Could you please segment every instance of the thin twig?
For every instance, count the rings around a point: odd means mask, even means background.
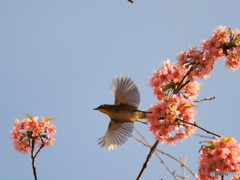
[[[191,81],[189,80],[187,80],[184,84],[180,85],[177,91],[178,92]]]
[[[178,162],[182,165],[194,176],[195,176],[194,172],[185,164],[181,164],[183,163],[176,158],[169,154],[162,151],[158,149],[155,150],[157,151],[165,155],[166,155],[171,158]],[[150,148],[152,148],[152,146],[145,143],[134,136],[132,135],[133,138],[137,140],[137,141]]]
[[[193,69],[193,68],[192,66],[186,74],[185,74],[183,78],[179,84],[179,86],[174,90],[173,94],[175,94],[179,92],[186,84],[190,82],[190,81],[185,82],[183,86],[182,84],[184,80],[187,76]]]
[[[33,137],[32,142],[32,146],[31,144],[32,148],[31,153],[32,165],[33,173],[35,180],[37,180],[37,175],[36,171],[35,162],[34,149],[35,140]]]
[[[42,138],[43,137],[40,137],[42,142],[42,145],[41,146],[35,154],[34,158],[36,158],[37,155],[44,146],[44,142]]]
[[[35,154],[34,157],[35,159],[37,155],[44,146],[44,143],[38,150]]]
[[[144,141],[145,143],[149,144],[149,143],[145,137],[146,136],[143,136],[141,132],[134,126],[134,129],[137,133]]]
[[[136,180],[139,180],[141,177],[149,162],[154,152],[155,151],[158,144],[159,143],[157,139],[156,141],[153,146],[152,146],[148,155],[146,159],[140,172]]]
[[[186,164],[186,157],[180,157],[180,160],[182,163],[181,166],[183,175],[184,178],[182,179],[185,180],[187,179],[184,165],[182,165],[183,164]]]
[[[192,101],[195,102],[199,102],[209,100],[214,100],[215,98],[215,96],[214,96],[210,98],[205,98],[200,100]]]
[[[212,139],[216,139],[216,137],[214,136],[210,137],[212,136],[208,136],[199,134],[193,134],[196,136],[207,138]]]
[[[174,170],[173,172],[171,169],[159,154],[155,151],[156,152],[154,152],[161,162],[171,174],[175,180],[179,180],[177,176],[180,176],[176,174]]]
[[[185,121],[181,119],[177,118],[176,120],[183,122],[187,124],[189,124],[198,128],[208,133],[209,134],[211,134],[218,137],[222,137],[221,136],[206,129],[196,124],[196,122],[192,123]]]
[[[160,155],[155,151],[154,154],[155,152],[155,154],[161,162],[172,175],[173,176],[175,180],[178,180],[176,173],[173,171],[171,169]],[[135,127],[134,128],[134,129],[137,133],[143,140],[146,144],[150,145],[146,138],[145,138],[139,130]],[[132,138],[133,136],[136,140],[137,138],[136,137],[132,135]]]
[[[176,176],[182,179],[187,179],[191,177],[191,175],[185,176],[186,177],[179,175]]]

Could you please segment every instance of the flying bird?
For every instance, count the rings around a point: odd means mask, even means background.
[[[126,76],[120,75],[115,78],[112,83],[111,90],[115,98],[115,105],[104,104],[94,109],[106,114],[111,118],[110,122],[107,130],[104,136],[99,139],[99,143],[104,149],[111,150],[115,149],[124,144],[131,135],[134,127],[133,122],[137,121],[141,122],[139,119],[146,119],[147,115],[149,112],[138,110],[138,108],[140,101],[140,94],[138,89],[136,85],[130,78]],[[146,124],[146,122],[142,122],[142,123]]]

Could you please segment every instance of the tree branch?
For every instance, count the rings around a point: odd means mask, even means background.
[[[208,133],[209,134],[211,134],[218,137],[222,137],[221,136],[206,129],[196,124],[196,122],[192,123],[185,121],[181,119],[178,118],[175,120],[180,121],[184,123],[189,124],[198,128]]]
[[[188,74],[189,76],[189,73],[193,70],[192,66],[186,74],[185,74],[183,78],[179,84],[179,85],[173,92],[173,94],[175,94],[179,92],[186,84],[190,82],[188,79],[184,84],[182,84],[184,80],[187,76]]]
[[[208,136],[199,134],[193,134],[196,136],[207,138],[212,139],[216,139],[216,137],[214,136],[210,137],[212,136]]]
[[[185,180],[187,179],[184,165],[182,164],[186,164],[186,157],[180,157],[180,161],[182,162],[181,166],[183,175],[184,178],[182,179]]]
[[[33,138],[31,142],[32,149],[31,152],[32,166],[33,171],[34,179],[37,180],[37,174],[35,164],[34,148],[35,144],[35,139]]]
[[[159,152],[154,151],[156,152],[154,152],[155,154],[159,159],[162,164],[163,162],[163,164],[166,168],[172,175],[175,180],[178,180],[177,176],[174,171],[171,170],[171,169],[164,160],[158,153]],[[147,140],[135,126],[134,129],[137,133],[143,140],[146,144],[150,146],[149,142]],[[136,140],[140,142],[142,140],[140,140],[134,136],[132,134],[132,137],[136,139]]]
[[[214,96],[210,98],[207,98],[199,100],[193,101],[194,102],[199,102],[209,100],[214,100],[215,98],[215,96]]]
[[[35,154],[34,157],[35,159],[37,155],[44,146],[44,143],[38,150]]]
[[[159,143],[157,139],[156,141],[153,146],[152,146],[148,155],[146,159],[140,172],[136,180],[140,180],[141,177],[149,162],[154,152],[155,151],[158,144]]]
[[[178,162],[183,166],[195,177],[195,175],[193,171],[185,164],[184,164],[176,158],[169,154],[162,151],[158,149],[155,150],[157,151],[165,155],[166,155],[171,158]],[[151,148],[153,147],[149,145],[140,140],[134,136],[132,135],[133,138],[137,140],[137,141],[150,148]]]

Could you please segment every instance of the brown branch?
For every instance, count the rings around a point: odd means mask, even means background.
[[[183,175],[184,178],[182,179],[185,180],[187,179],[184,165],[182,164],[186,164],[186,157],[180,157],[180,161],[182,162],[181,166]]]
[[[185,86],[191,81],[189,80],[188,79],[185,83],[179,86],[176,93],[177,93]]]
[[[175,94],[179,92],[186,84],[190,82],[189,80],[187,81],[183,84],[182,84],[184,80],[187,76],[193,69],[192,66],[186,74],[185,74],[183,78],[179,84],[179,85],[173,92],[173,94]]]
[[[44,142],[42,138],[43,137],[40,137],[42,142],[42,145],[41,146],[35,154],[34,157],[35,159],[37,155],[44,146]]]
[[[199,100],[193,101],[194,102],[199,102],[209,100],[214,100],[215,98],[215,96],[214,96],[210,98],[207,98]]]
[[[32,167],[33,171],[34,179],[37,180],[37,175],[35,163],[36,157],[40,151],[44,146],[44,142],[35,154],[34,156],[35,141],[35,140],[36,139],[32,138],[31,147],[32,145],[31,155],[32,163]],[[41,137],[42,143],[43,141]]]
[[[175,180],[178,180],[177,176],[178,176],[180,175],[176,175],[174,171],[171,170],[171,169],[160,155],[155,151],[156,152],[154,152],[156,156],[157,156],[160,161],[172,175],[173,176]],[[149,142],[147,140],[135,126],[134,129],[137,133],[143,140],[146,144],[150,146]],[[143,143],[143,142],[134,136],[132,134],[132,137],[136,139],[138,141],[142,143]]]
[[[155,150],[173,159],[178,162],[183,166],[194,176],[195,176],[195,173],[185,164],[184,164],[176,158],[169,154],[162,151],[158,149]],[[144,145],[145,146],[150,147],[148,148],[152,148],[152,146],[145,143],[134,136],[132,135],[133,138]]]
[[[137,133],[144,141],[146,143],[149,145],[149,143],[145,137],[146,136],[143,136],[139,130],[134,126],[134,129]]]
[[[32,166],[33,171],[34,179],[37,180],[37,176],[35,162],[34,149],[35,144],[35,140],[33,137],[32,142],[32,148],[31,152]]]
[[[44,146],[44,143],[38,150],[35,154],[34,157],[35,159],[37,155]]]
[[[180,121],[187,124],[194,126],[208,133],[209,134],[211,134],[218,137],[222,137],[221,136],[206,129],[196,124],[196,122],[192,123],[185,121],[181,119],[176,118],[178,119],[175,120]]]
[[[212,136],[208,136],[199,134],[193,134],[196,136],[207,138],[212,139],[216,139],[216,137],[214,136],[210,137]]]
[[[141,177],[149,162],[154,152],[155,151],[158,144],[159,143],[157,139],[155,143],[151,148],[150,151],[146,159],[140,172],[136,180],[140,180]]]

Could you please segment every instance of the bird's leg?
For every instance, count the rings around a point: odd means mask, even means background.
[[[152,113],[153,112],[142,111],[137,109],[132,111],[131,112],[131,113],[136,112],[148,113]]]

